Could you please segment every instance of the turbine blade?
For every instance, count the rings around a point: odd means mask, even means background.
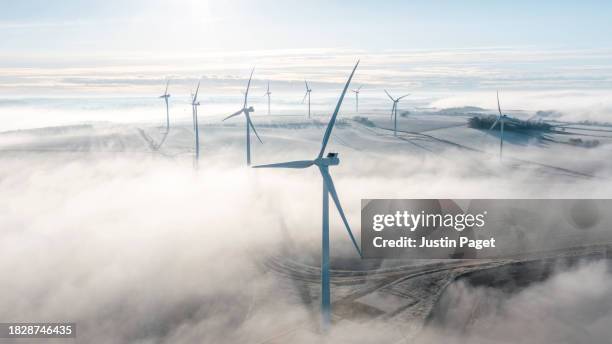
[[[402,96],[397,99],[398,101],[407,96],[411,94],[406,94]]]
[[[225,118],[222,120],[224,121],[230,118],[240,115],[243,111],[243,109],[240,110]]]
[[[244,100],[243,108],[246,108],[247,106],[247,101],[250,85],[252,78],[252,76],[254,72],[254,67],[253,67],[251,72],[250,75],[246,90]]]
[[[304,80],[305,82],[306,90],[308,91],[310,89],[308,84],[306,80]]]
[[[295,161],[280,163],[261,165],[253,166],[253,168],[288,168],[301,169],[309,167],[313,165],[315,161],[309,160],[305,160],[301,161]]]
[[[360,85],[357,90],[358,91],[360,91],[363,86],[364,85]]]
[[[386,91],[388,90],[384,90],[385,94],[386,93],[390,100],[394,101],[395,103],[395,99]]]
[[[200,81],[199,81],[197,86],[195,94],[193,99],[193,103],[194,103],[198,100],[197,99],[198,94],[200,85]]]
[[[300,102],[303,104],[308,94],[308,92],[306,92],[302,101]]]
[[[501,109],[500,106],[499,97],[499,93],[497,90],[497,99],[498,111],[501,118],[502,115]]]
[[[167,95],[169,84],[170,80],[168,79],[166,84],[166,88],[164,94],[165,95]]]
[[[247,120],[247,125],[251,125],[250,126],[253,130],[256,136],[259,141],[259,142],[263,144],[263,142],[259,136],[250,118],[250,114],[249,116],[247,112],[246,116]]]
[[[334,202],[348,233],[351,240],[360,257],[362,257],[362,253],[359,247],[351,230],[348,222],[344,213],[341,205],[336,191],[334,185],[332,178],[328,171],[320,168],[321,173],[326,184],[329,192]]]
[[[339,111],[344,97],[349,86],[353,76],[359,64],[359,59],[353,69],[344,87],[333,114],[329,122],[324,135],[321,149],[318,156],[320,159],[323,155],[330,137]]]
[[[490,130],[491,130],[497,125],[500,120],[499,118],[498,118],[489,129]]]

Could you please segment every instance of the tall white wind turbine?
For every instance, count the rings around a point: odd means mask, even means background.
[[[256,136],[260,143],[263,143],[258,134],[256,130],[250,117],[250,113],[255,111],[253,107],[248,105],[248,95],[251,81],[254,70],[254,67],[251,72],[244,96],[244,100],[242,109],[225,118],[223,121],[241,114],[244,114],[246,122],[246,146],[247,166],[251,164],[250,138],[250,129],[252,128]]]
[[[198,116],[197,107],[201,105],[197,99],[200,85],[199,81],[196,90],[192,97],[192,111],[193,123],[195,142],[195,146],[194,167],[198,167],[200,151],[199,136],[199,131]]]
[[[391,118],[394,119],[394,136],[397,136],[397,107],[400,100],[405,97],[409,95],[409,94],[404,95],[398,98],[394,98],[386,91],[388,90],[384,90],[387,95],[389,98],[393,103],[392,109],[391,112]]]
[[[310,160],[294,161],[274,164],[254,166],[257,168],[285,168],[302,169],[310,167],[314,165],[319,169],[323,180],[322,235],[321,283],[321,314],[322,326],[325,331],[329,327],[331,318],[330,266],[329,227],[329,195],[331,194],[332,199],[343,222],[350,238],[355,248],[361,258],[361,251],[351,230],[341,205],[331,176],[329,172],[329,166],[336,166],[340,162],[337,153],[329,153],[324,157],[325,151],[339,111],[343,100],[359,62],[359,60],[354,67],[346,83],[324,134],[321,148],[318,155],[314,160]]]
[[[270,83],[268,80],[267,85],[267,89],[265,94],[263,95],[266,96],[267,96],[267,101],[268,109],[267,114],[270,115],[270,95],[272,94],[270,90]]]
[[[308,117],[310,120],[311,116],[311,100],[310,95],[312,90],[309,86],[306,80],[305,81],[305,87],[306,89],[304,97],[302,101],[303,104],[307,97],[308,99]]]
[[[167,80],[166,87],[165,91],[163,95],[159,96],[159,98],[163,98],[165,102],[166,108],[166,130],[168,133],[170,125],[169,124],[169,99],[171,95],[169,94],[168,93],[169,81],[171,80]]]
[[[359,102],[359,95],[360,91],[363,86],[363,84],[356,89],[351,90],[354,94],[355,92],[355,96],[356,104],[355,102],[356,108],[356,112],[359,112],[359,106],[358,108]]]
[[[500,144],[499,155],[500,161],[502,158],[503,149],[504,135],[504,124],[507,118],[508,118],[507,115],[502,115],[499,99],[499,93],[497,90],[497,98],[498,112],[499,114],[496,120],[489,129],[489,130],[493,130],[495,126],[499,123],[500,125]]]

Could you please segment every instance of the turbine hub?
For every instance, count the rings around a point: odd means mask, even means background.
[[[254,106],[251,106],[245,109],[245,111],[249,113],[252,112],[254,112],[255,111],[253,107]]]
[[[338,165],[340,161],[338,157],[338,153],[332,153],[330,152],[325,158],[317,159],[314,163],[320,166],[333,166]]]

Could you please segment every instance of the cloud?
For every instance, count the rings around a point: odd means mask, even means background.
[[[12,276],[3,282],[4,299],[0,300],[0,317],[6,321],[77,321],[80,339],[95,342],[134,343],[242,342],[263,339],[312,322],[312,309],[297,297],[294,283],[265,269],[264,260],[286,251],[316,264],[320,239],[320,178],[315,171],[256,171],[243,168],[243,136],[241,127],[206,128],[200,171],[191,170],[190,136],[178,126],[165,149],[172,158],[152,157],[146,146],[129,127],[94,128],[52,128],[3,136],[21,137],[19,152],[4,151],[0,157],[3,167],[0,173],[0,249],[3,253],[0,274]],[[360,199],[372,197],[543,197],[608,195],[612,185],[603,181],[578,180],[534,167],[508,170],[499,165],[497,159],[446,149],[427,155],[409,143],[391,150],[384,137],[359,135],[347,128],[335,131],[353,150],[333,140],[329,149],[341,151],[342,164],[331,172],[353,230],[359,232]],[[498,329],[510,318],[516,327],[523,326],[516,314],[531,298],[545,297],[548,289],[565,304],[550,308],[532,306],[533,314],[566,314],[571,307],[584,307],[578,315],[592,315],[587,307],[608,296],[610,281],[598,267],[563,275],[507,303],[509,317],[491,317],[491,326]],[[260,128],[267,144],[256,146],[256,160],[270,162],[316,155],[321,129],[301,131],[297,141],[295,129]],[[356,259],[339,217],[331,215],[332,262],[340,258]],[[338,325],[333,338],[359,337],[364,343],[371,340],[379,323]],[[592,329],[608,335],[607,327],[594,323]],[[593,281],[591,295],[587,283],[572,283],[573,279]],[[606,319],[610,311],[604,307],[601,319]],[[312,342],[312,334],[302,338],[302,342]]]
[[[519,335],[521,343],[540,343],[547,342],[568,343],[585,342],[594,343],[605,342],[610,335],[609,323],[612,319],[612,295],[608,287],[612,284],[612,276],[609,272],[609,265],[603,262],[585,264],[571,268],[561,268],[549,279],[513,293],[504,292],[498,289],[483,287],[473,287],[463,280],[448,287],[440,303],[453,308],[439,310],[444,323],[443,327],[433,326],[428,329],[428,334],[436,340],[444,339],[450,343],[470,341],[496,343],[515,343]],[[478,304],[476,312],[474,306]]]
[[[569,121],[578,121],[587,120],[605,122],[612,120],[612,102],[610,98],[611,92],[607,90],[583,90],[579,89],[569,90],[531,90],[527,91],[502,89],[500,93],[501,106],[504,111],[526,119],[530,117],[538,111],[554,111],[559,113],[558,120]],[[485,92],[479,91],[454,94],[447,93],[431,103],[432,107],[444,108],[466,106],[477,106],[490,109],[496,109],[495,89]],[[521,115],[522,111],[527,112]]]
[[[4,78],[25,87],[33,80],[44,77],[50,82],[54,81],[61,87],[61,80],[72,77],[86,80],[151,78],[172,75],[182,77],[202,75],[242,75],[253,65],[257,65],[256,76],[274,81],[299,81],[304,78],[329,83],[339,83],[344,80],[346,68],[350,67],[358,57],[362,59],[361,68],[358,76],[361,82],[379,87],[400,87],[418,91],[474,91],[499,88],[521,90],[608,89],[612,84],[612,67],[609,63],[611,52],[607,50],[553,50],[482,48],[483,49],[376,52],[340,49],[257,51],[248,51],[237,53],[197,53],[187,54],[159,53],[152,56],[140,54],[122,56],[118,55],[79,56],[78,60],[67,56],[40,55],[23,59],[28,64],[3,70]],[[2,61],[7,64],[15,64],[15,56],[6,56]],[[54,68],[43,67],[54,62]],[[72,87],[69,92],[79,92]]]

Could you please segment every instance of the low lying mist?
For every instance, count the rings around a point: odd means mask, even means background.
[[[612,276],[609,262],[591,262],[572,267],[558,267],[550,278],[514,292],[485,287],[475,287],[465,280],[461,280],[449,286],[439,302],[439,307],[430,327],[426,331],[423,342],[438,342],[443,339],[450,343],[470,341],[481,343],[601,343],[606,342],[612,333],[609,325],[612,320],[612,293],[609,288],[612,282]]]
[[[193,171],[189,153],[169,157],[140,153],[4,152],[0,158],[0,249],[3,253],[0,272],[4,276],[0,315],[4,322],[33,321],[76,321],[80,341],[100,343],[213,343],[260,342],[295,327],[315,328],[312,308],[291,297],[290,286],[262,264],[268,257],[287,252],[317,265],[320,237],[321,180],[316,170],[254,170],[243,167],[242,142],[225,142],[215,150],[205,148],[199,171]],[[358,237],[361,198],[610,197],[612,184],[606,181],[544,173],[540,168],[507,169],[494,157],[451,149],[431,155],[349,149],[334,142],[331,149],[341,151],[342,164],[331,172],[352,228]],[[516,334],[538,331],[541,335],[531,337],[537,342],[578,338],[610,338],[611,305],[609,291],[612,280],[601,263],[564,271],[509,298],[498,292],[457,283],[446,292],[451,297],[460,293],[459,303],[483,297],[495,306],[458,338],[466,339],[516,338]],[[376,328],[386,329],[384,321],[361,324],[338,324],[329,336],[340,342],[380,342],[386,340]],[[257,146],[256,159],[263,163],[314,156],[318,143],[305,142],[294,146]],[[331,212],[332,259],[358,259],[337,215]],[[446,333],[433,327],[425,333],[422,343]],[[294,338],[296,342],[313,342],[310,338]],[[204,140],[216,140],[213,133]],[[397,340],[396,332],[389,339]]]

